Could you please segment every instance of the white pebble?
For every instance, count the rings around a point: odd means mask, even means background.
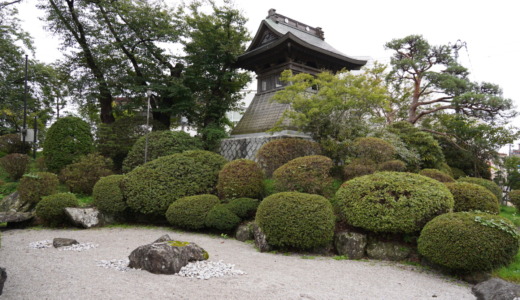
[[[59,247],[58,250],[63,251],[75,251],[79,252],[89,250],[95,248],[99,247],[98,246],[97,244],[89,243],[80,243],[78,244],[74,244],[70,246]]]
[[[52,241],[50,240],[45,240],[41,241],[31,242],[29,245],[30,248],[37,249],[41,249],[48,248],[52,247]]]
[[[118,271],[125,272],[129,271],[134,269],[128,267],[129,261],[128,257],[127,259],[120,259],[104,260],[96,261],[96,265],[107,269],[114,269]]]
[[[213,277],[234,276],[239,275],[245,275],[246,273],[240,270],[235,270],[233,264],[225,264],[221,261],[216,262],[208,261],[195,261],[197,262],[192,262],[182,268],[176,275],[184,277],[196,278],[205,280],[209,279]]]

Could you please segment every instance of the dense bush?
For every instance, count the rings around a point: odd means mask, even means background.
[[[452,270],[465,272],[480,271],[490,271],[496,268],[509,263],[518,252],[519,242],[518,232],[512,223],[508,220],[499,216],[481,213],[458,212],[445,214],[437,217],[430,221],[423,229],[418,240],[418,249],[421,254],[431,261]]]
[[[321,154],[321,150],[319,144],[315,142],[296,138],[284,138],[282,139],[273,140],[263,145],[259,150],[257,154],[258,161],[260,165],[264,170],[267,177],[271,177],[274,171],[291,160],[302,156],[319,155]]]
[[[102,124],[98,127],[97,134],[96,148],[103,156],[111,158],[114,164],[115,169],[119,171],[122,170],[123,161],[132,147],[138,139],[148,133],[148,129],[143,125],[146,124],[146,116],[134,116],[130,117],[125,117],[118,119],[113,124]],[[165,130],[164,125],[156,120],[149,120],[150,125],[156,130]]]
[[[25,146],[21,140],[21,137],[19,133],[12,134],[8,134],[0,136],[0,153],[9,154],[16,153],[29,154],[32,148],[30,143],[26,141]]]
[[[406,165],[403,161],[399,160],[389,160],[391,161],[386,161],[378,165],[377,167],[379,171],[387,171],[402,172],[406,171]]]
[[[204,228],[205,226],[206,217],[210,210],[216,205],[220,203],[220,201],[218,197],[214,195],[205,194],[203,195],[199,195],[180,198],[169,206],[166,212],[166,217],[169,223],[176,227],[195,230]]]
[[[264,174],[258,164],[253,161],[246,159],[240,159],[229,162],[225,165],[219,173],[217,188],[219,196],[223,199],[229,199],[246,197],[251,198],[260,198],[263,192],[263,186]]]
[[[480,211],[495,214],[499,214],[499,203],[495,196],[490,191],[483,187],[475,184],[464,182],[447,183],[446,185],[454,197],[454,212],[473,211]]]
[[[424,169],[419,172],[419,174],[436,180],[445,183],[450,182],[454,182],[455,180],[449,175],[439,170],[435,169]]]
[[[305,250],[312,249],[326,245],[332,240],[335,222],[332,206],[328,200],[322,196],[295,192],[282,192],[270,196],[264,199],[259,205],[256,216],[256,222],[265,234],[269,245],[285,248],[287,247]]]
[[[454,179],[458,179],[462,177],[467,177],[467,176],[464,172],[463,170],[456,168],[451,167],[452,173],[453,173],[453,177]]]
[[[183,156],[193,159],[199,163],[203,163],[206,167],[210,169],[212,173],[215,177],[215,182],[211,185],[215,186],[217,182],[216,179],[219,173],[222,169],[228,162],[223,156],[214,152],[203,150],[190,150],[182,152]]]
[[[520,190],[511,190],[509,193],[509,199],[512,204],[518,209],[516,210],[520,210]]]
[[[395,152],[395,148],[389,143],[379,138],[373,137],[363,137],[355,140],[351,147],[352,152],[355,157],[363,159],[367,159],[372,161],[376,163],[381,163],[393,159]]]
[[[313,155],[296,158],[278,168],[273,174],[273,178],[275,181],[275,189],[280,192],[285,191],[294,191],[313,194],[328,195],[333,179],[330,174],[334,165],[331,159],[327,157],[319,155]]]
[[[16,191],[19,184],[18,182],[5,182],[2,184],[0,184],[0,195],[5,195],[3,196],[9,195]]]
[[[454,206],[453,197],[445,185],[433,179],[416,174],[399,172],[381,172],[375,174],[358,177],[344,183],[337,192],[335,199],[341,216],[351,225],[375,232],[407,233],[418,232],[430,220],[436,216],[450,211]]]
[[[377,165],[373,161],[364,159],[355,159],[348,164],[344,166],[343,173],[343,177],[346,181],[357,177],[366,175],[373,174],[376,170]]]
[[[43,153],[48,170],[55,173],[59,173],[64,167],[72,163],[81,156],[92,152],[93,148],[93,139],[91,134],[89,125],[84,121],[79,118],[69,116],[57,120],[48,130],[45,141],[43,145]]]
[[[49,172],[38,172],[26,174],[21,178],[20,183],[17,188],[20,196],[20,199],[24,202],[36,203],[40,201],[43,196],[47,196],[56,193],[59,183],[58,177],[54,174]]]
[[[502,200],[502,191],[500,187],[494,182],[490,180],[481,178],[467,177],[462,177],[457,180],[461,182],[466,182],[473,183],[479,185],[480,185],[486,188],[494,194],[499,202]]]
[[[36,206],[35,214],[47,225],[52,226],[57,226],[62,224],[66,222],[66,215],[63,208],[72,207],[77,207],[79,204],[77,199],[75,195],[71,193],[58,193],[43,198]]]
[[[9,154],[1,158],[0,159],[0,165],[7,173],[11,179],[16,181],[20,179],[27,170],[29,165],[30,160],[29,156],[25,154],[13,153],[14,154]]]
[[[453,178],[453,173],[452,168],[446,163],[444,162],[437,165],[437,169]]]
[[[71,192],[76,193],[81,193],[87,195],[92,195],[92,190],[97,181],[102,177],[112,175],[112,163],[110,159],[98,154],[89,154],[82,157],[75,163],[69,165],[62,169],[59,176],[60,180],[68,186]]]
[[[233,199],[226,203],[225,207],[240,218],[243,219],[249,219],[254,217],[256,213],[258,206],[260,202],[258,200],[249,198],[236,198],[238,199]]]
[[[189,136],[189,134],[182,131],[177,132],[167,131],[155,131],[139,138],[132,147],[123,163],[123,172],[128,172],[144,163],[144,153],[146,141],[146,136],[148,136],[148,145],[147,160],[148,162],[160,157],[182,152],[188,150],[196,150],[202,148],[202,143],[199,138]]]
[[[241,219],[235,214],[228,209],[226,205],[220,204],[216,204],[218,205],[213,206],[206,216],[205,223],[206,227],[223,231],[229,231],[235,228],[240,223]]]
[[[102,177],[94,186],[92,195],[93,197],[93,205],[97,207],[101,212],[106,213],[112,215],[116,215],[121,213],[125,211],[128,207],[125,200],[121,186],[125,175],[111,175],[106,177]]]
[[[123,190],[128,206],[137,212],[154,215],[163,215],[168,208],[173,202],[181,197],[214,192],[217,180],[216,170],[212,164],[208,164],[204,161],[195,159],[179,153],[172,155],[161,157],[129,172],[123,181]]]

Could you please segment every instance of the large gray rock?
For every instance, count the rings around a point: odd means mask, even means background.
[[[412,252],[410,248],[401,244],[394,242],[381,241],[374,238],[369,239],[366,251],[369,258],[374,259],[382,260],[397,261],[403,260],[409,256]]]
[[[32,213],[28,212],[0,212],[0,223],[6,222],[8,223],[12,222],[16,223],[21,222],[26,222],[31,220],[35,217]]]
[[[22,201],[20,197],[18,192],[15,192],[5,197],[1,200],[0,201],[0,212],[33,212],[35,207],[35,204],[30,202]]]
[[[253,225],[253,230],[255,245],[259,250],[261,252],[268,252],[271,250],[271,246],[268,244],[266,235],[263,232],[259,226],[255,223]]]
[[[2,295],[2,291],[3,291],[4,284],[7,278],[7,274],[5,269],[0,267],[0,295]]]
[[[367,236],[364,234],[354,232],[344,231],[336,234],[334,239],[334,243],[336,250],[339,255],[344,255],[351,259],[360,259],[364,257],[366,252],[367,242]]]
[[[182,267],[193,261],[208,260],[208,253],[203,249],[194,243],[174,241],[166,241],[168,242],[154,243],[138,247],[137,249],[133,250],[129,257],[130,262],[128,266],[131,268],[142,269],[155,274],[174,274],[179,272]]]
[[[56,248],[64,247],[73,245],[78,244],[79,244],[77,240],[73,239],[65,238],[54,238],[53,241],[53,246]]]
[[[478,300],[507,300],[520,299],[520,285],[515,284],[498,278],[493,278],[473,286],[472,291]]]
[[[243,242],[249,240],[254,239],[254,235],[252,230],[252,226],[249,224],[242,224],[237,227],[235,234],[235,238],[238,240]]]
[[[71,222],[77,226],[85,228],[89,228],[93,227],[102,226],[103,224],[103,220],[102,216],[97,208],[65,208],[65,213]]]

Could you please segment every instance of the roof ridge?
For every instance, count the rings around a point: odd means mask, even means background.
[[[324,32],[321,27],[313,27],[301,22],[283,15],[276,13],[276,9],[271,8],[268,12],[266,19],[270,19],[275,22],[298,30],[303,32],[317,37],[321,39],[321,40],[325,40],[324,36]]]

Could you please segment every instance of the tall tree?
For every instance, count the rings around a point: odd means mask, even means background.
[[[414,124],[424,117],[440,111],[452,110],[459,114],[476,117],[483,120],[491,121],[498,117],[510,118],[516,114],[512,109],[512,101],[503,97],[501,89],[496,84],[471,82],[468,78],[469,72],[451,57],[451,49],[448,45],[432,46],[421,35],[411,35],[404,38],[393,40],[385,45],[386,48],[395,51],[391,59],[392,70],[391,75],[393,81],[411,85],[412,89],[407,105],[403,108],[407,110],[407,121]]]

